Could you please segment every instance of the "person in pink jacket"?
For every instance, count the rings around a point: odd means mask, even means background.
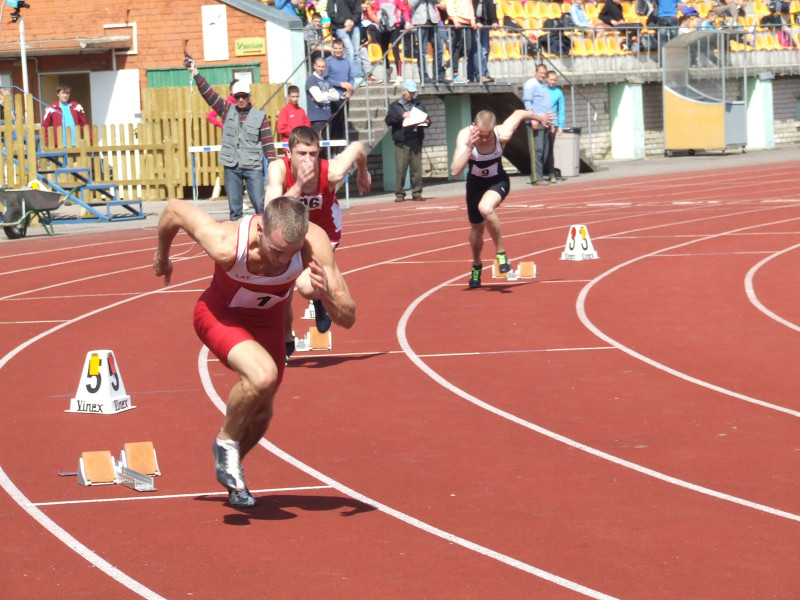
[[[69,85],[60,82],[57,88],[58,100],[47,107],[41,124],[44,134],[45,145],[47,144],[49,132],[51,127],[55,135],[55,128],[63,127],[63,146],[73,148],[76,144],[76,129],[89,125],[83,107],[75,101],[70,101],[71,89]],[[89,133],[89,140],[94,140],[90,128]]]

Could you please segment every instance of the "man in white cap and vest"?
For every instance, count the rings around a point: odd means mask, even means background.
[[[263,157],[267,159],[268,163],[276,159],[276,155],[270,122],[264,112],[251,106],[250,83],[239,80],[232,85],[231,90],[234,100],[234,105],[229,103],[217,93],[197,70],[195,61],[190,61],[187,68],[192,72],[199,91],[205,100],[220,117],[223,123],[223,138],[219,158],[220,163],[225,167],[224,185],[228,199],[231,221],[242,219],[243,197],[245,186],[251,203],[256,214],[263,214],[265,183]]]

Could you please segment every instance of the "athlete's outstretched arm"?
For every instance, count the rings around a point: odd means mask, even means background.
[[[367,154],[362,144],[356,141],[350,144],[335,158],[329,162],[328,178],[331,189],[341,182],[354,164],[358,166],[358,177],[357,182],[359,193],[363,195],[369,191],[371,186],[371,176],[367,167]]]
[[[316,225],[310,223],[305,246],[303,250],[304,259],[309,269],[307,278],[299,278],[296,283],[298,290],[302,296],[311,299],[321,299],[332,321],[341,327],[348,328],[353,326],[356,318],[355,314],[356,304],[350,293],[345,280],[335,261],[333,249],[326,233]]]
[[[229,222],[219,223],[201,209],[182,200],[172,198],[159,218],[158,229],[158,244],[153,261],[155,276],[164,276],[164,285],[169,284],[173,269],[169,254],[172,243],[178,232],[182,229],[199,244],[214,261],[229,267],[235,256],[235,237],[238,225]],[[234,242],[231,246],[231,235],[233,235]]]
[[[267,184],[265,192],[265,205],[274,199],[288,194],[283,193],[286,180],[286,170],[284,160],[276,160],[269,163],[267,170]],[[295,197],[300,194],[296,194]]]
[[[519,125],[524,121],[538,121],[545,125],[549,123],[555,118],[555,114],[551,112],[543,113],[535,113],[531,110],[516,110],[506,119],[498,129],[500,141],[503,145],[508,142]]]

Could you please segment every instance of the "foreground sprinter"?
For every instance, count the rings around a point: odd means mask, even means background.
[[[165,285],[170,282],[173,266],[169,258],[170,245],[181,228],[193,238],[216,263],[212,282],[194,307],[194,327],[201,341],[228,367],[237,373],[240,379],[229,393],[224,425],[213,444],[217,480],[229,490],[229,504],[238,507],[254,507],[255,501],[245,485],[241,461],[267,431],[273,412],[273,401],[284,371],[284,302],[295,284],[302,297],[322,300],[332,321],[347,329],[355,323],[355,303],[335,262],[330,242],[325,232],[309,222],[307,207],[295,199],[285,196],[273,200],[266,206],[264,214],[248,216],[237,222],[218,222],[202,210],[181,200],[171,200],[160,218],[158,228],[158,247],[154,256],[155,276],[163,276]]]

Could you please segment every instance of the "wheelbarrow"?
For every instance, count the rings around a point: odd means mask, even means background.
[[[60,193],[31,188],[24,188],[14,190],[0,187],[0,202],[4,207],[2,215],[2,225],[6,236],[10,239],[17,239],[25,237],[29,226],[34,218],[38,218],[48,235],[54,235],[50,212],[59,208],[61,201]]]

